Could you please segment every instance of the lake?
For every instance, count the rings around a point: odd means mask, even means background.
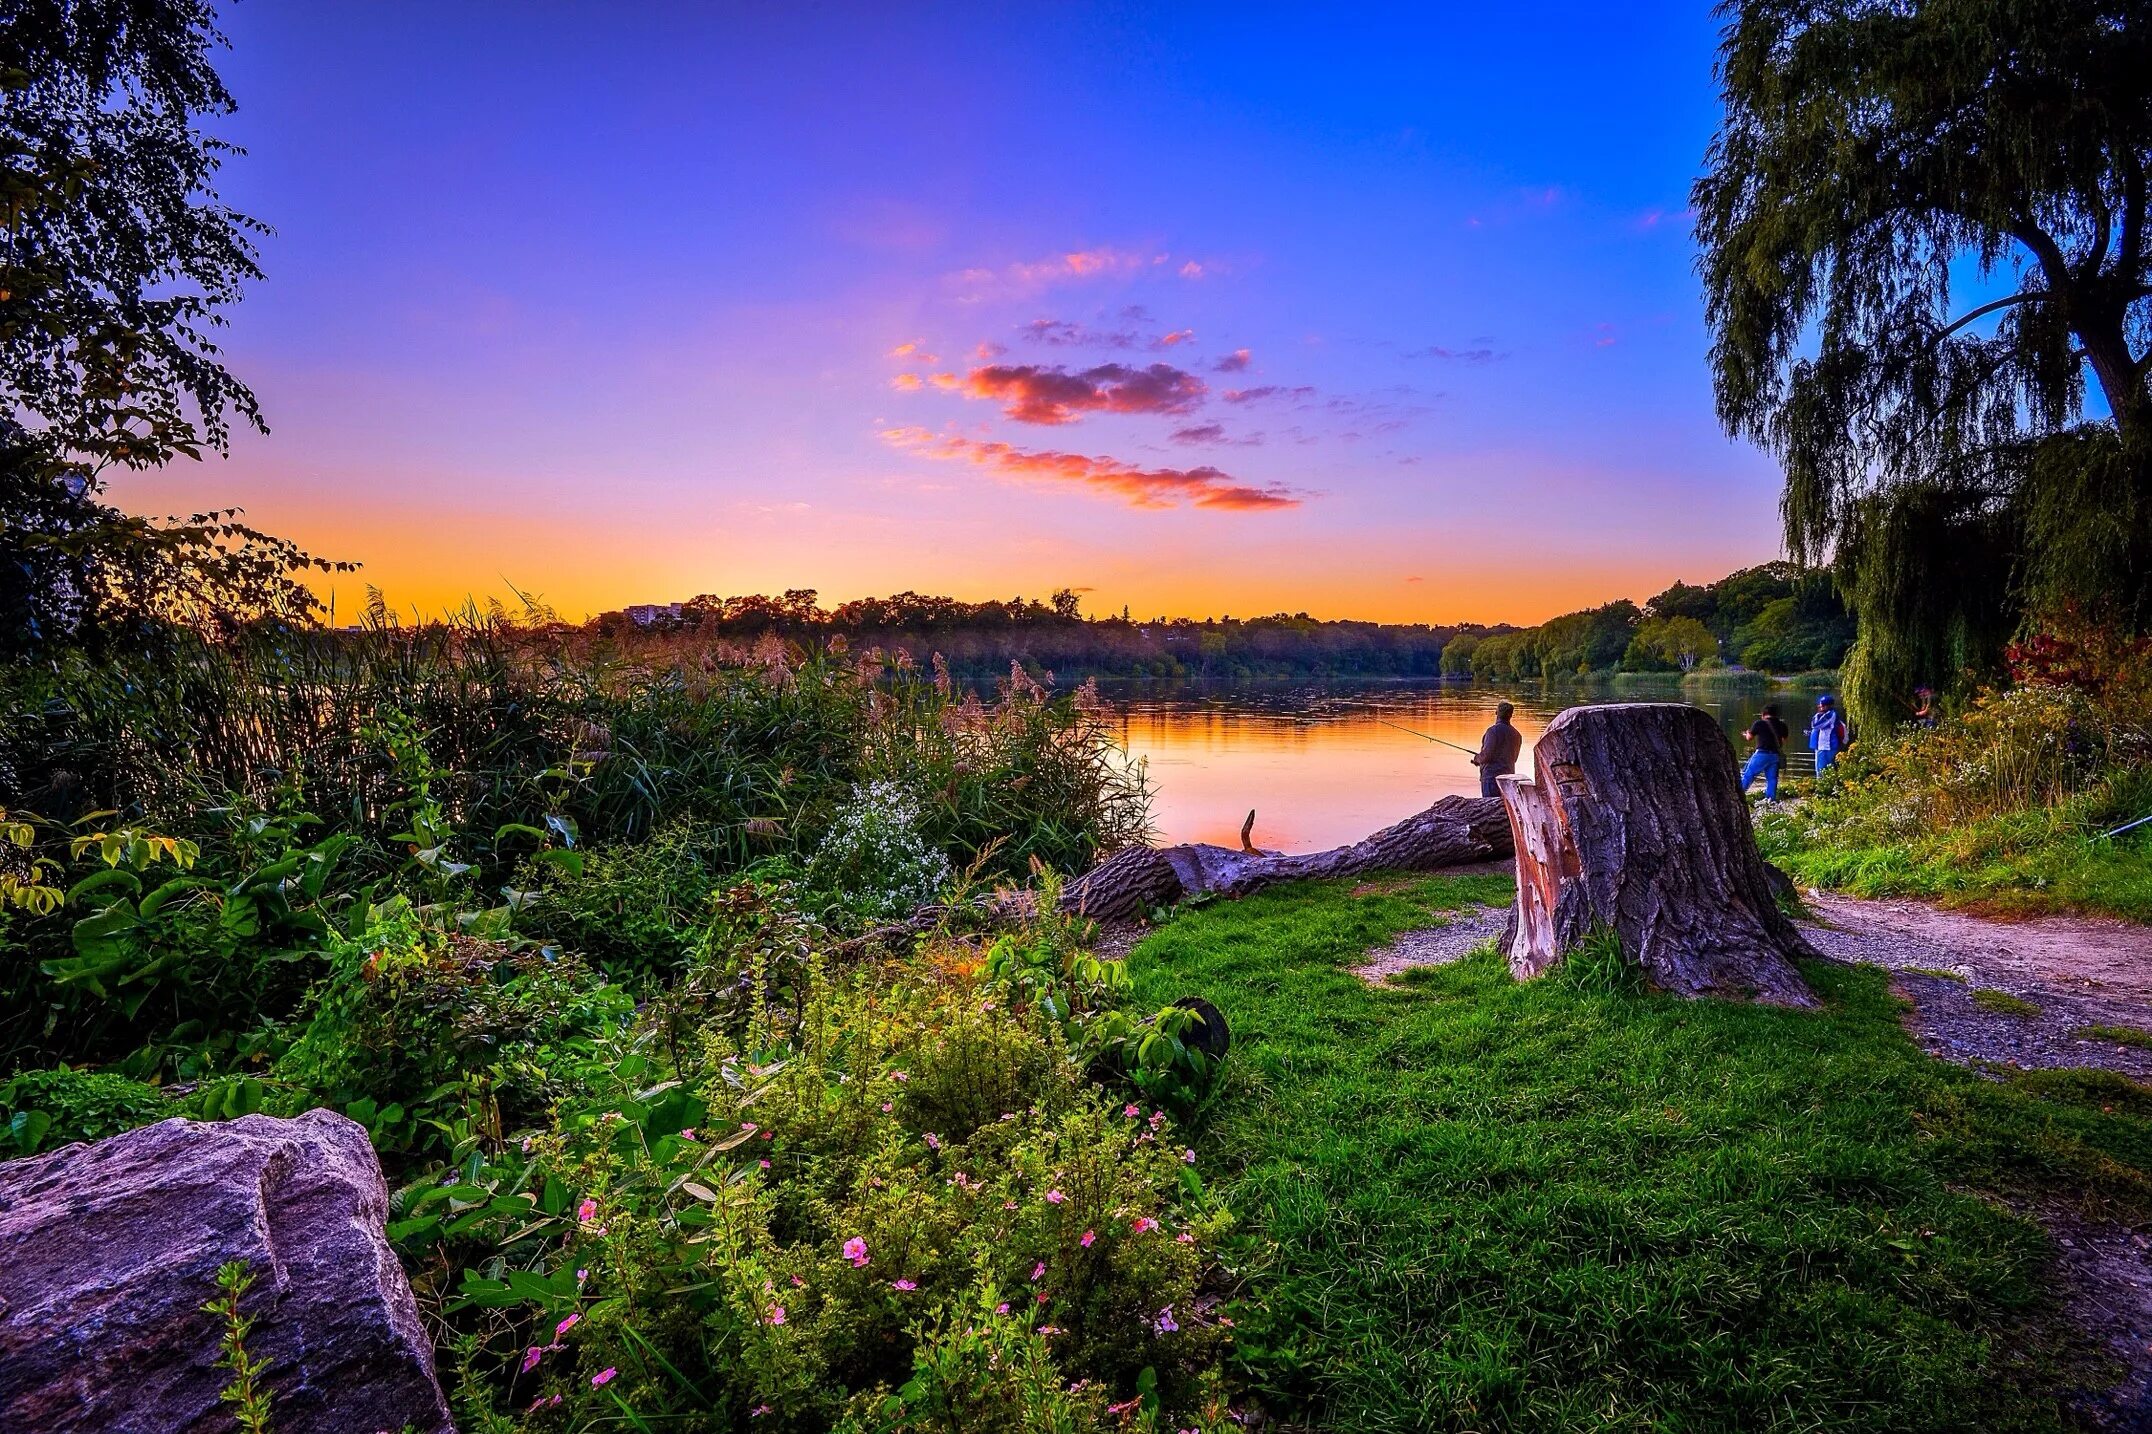
[[[1355,841],[1427,806],[1446,794],[1478,795],[1478,773],[1466,755],[1398,729],[1407,728],[1475,750],[1499,700],[1510,700],[1526,744],[1519,771],[1529,772],[1536,737],[1560,710],[1583,703],[1686,700],[1714,714],[1744,756],[1748,746],[1739,738],[1765,701],[1773,701],[1793,732],[1794,749],[1816,692],[1802,689],[1682,691],[1674,682],[1519,687],[1449,683],[1332,686],[1317,689],[1155,694],[1132,688],[1106,691],[1126,751],[1145,762],[1154,793],[1153,814],[1159,843],[1206,841],[1235,847],[1248,809],[1257,812],[1253,840],[1257,846],[1290,852],[1317,850]],[[1790,750],[1787,772],[1808,772],[1813,760],[1805,750]]]

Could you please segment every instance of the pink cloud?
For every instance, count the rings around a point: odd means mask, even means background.
[[[1194,280],[1204,278],[1206,271],[1205,266],[1199,262],[1191,259],[1183,264],[1178,271],[1183,278]]]
[[[1252,360],[1251,350],[1241,347],[1228,355],[1217,360],[1212,366],[1213,372],[1226,373],[1244,372],[1248,369]]]
[[[1088,412],[1179,414],[1191,411],[1209,390],[1202,379],[1162,362],[1141,368],[1111,362],[1073,373],[1057,365],[995,365],[973,369],[961,383],[965,396],[1002,402],[1006,416],[1021,422],[1046,425],[1065,424]]]
[[[909,373],[901,373],[891,378],[891,386],[898,391],[907,392],[919,391],[922,387],[922,380],[917,374]]]
[[[1155,341],[1155,347],[1164,348],[1174,347],[1193,338],[1195,332],[1191,329],[1182,329],[1169,332]]]
[[[1280,484],[1261,487],[1242,483],[1211,465],[1189,469],[1145,468],[1115,458],[1051,451],[1025,450],[997,441],[982,441],[955,435],[936,435],[918,427],[884,430],[882,438],[894,447],[926,457],[969,463],[1005,478],[1071,483],[1117,497],[1137,508],[1154,509],[1182,506],[1239,511],[1262,511],[1299,506],[1305,496]]]

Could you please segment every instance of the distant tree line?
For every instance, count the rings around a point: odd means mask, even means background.
[[[1737,665],[1774,674],[1837,667],[1855,636],[1855,625],[1828,576],[1804,572],[1788,562],[1774,562],[1742,570],[1702,587],[1678,581],[1642,606],[1626,599],[1557,617],[1537,627],[1500,633],[1462,633],[1445,649],[1440,667],[1443,675],[1513,681],[1630,672],[1674,672]]]
[[[1704,586],[1678,582],[1642,606],[1627,600],[1559,617],[1532,629],[1472,624],[1402,624],[1316,619],[1304,613],[1241,618],[1086,617],[1076,592],[1064,589],[1050,598],[973,602],[906,592],[823,608],[813,590],[729,597],[705,595],[679,605],[602,614],[589,625],[601,638],[663,632],[755,642],[767,635],[814,646],[839,637],[852,645],[904,651],[922,665],[939,655],[957,681],[992,681],[1017,663],[1034,676],[1049,672],[1064,683],[1092,677],[1229,684],[1343,678],[1479,677],[1513,680],[1625,671],[1670,672],[1735,663],[1777,672],[1835,666],[1853,637],[1854,625],[1828,580],[1782,562],[1746,569]]]

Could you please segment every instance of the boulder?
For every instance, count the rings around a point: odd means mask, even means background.
[[[101,1141],[0,1164],[0,1429],[56,1434],[228,1434],[236,1423],[219,1396],[230,1376],[219,1367],[221,1323],[201,1307],[215,1295],[218,1266],[244,1260],[257,1280],[242,1308],[258,1321],[247,1340],[250,1354],[267,1361],[266,1387],[277,1434],[453,1431],[406,1276],[383,1236],[388,1193],[364,1128],[336,1113],[316,1109],[291,1120],[253,1115],[221,1124],[172,1119]]]

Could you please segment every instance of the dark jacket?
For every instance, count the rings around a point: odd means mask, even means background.
[[[1521,752],[1522,738],[1518,729],[1509,722],[1498,721],[1485,730],[1477,761],[1483,771],[1501,774],[1514,772],[1517,759]]]

